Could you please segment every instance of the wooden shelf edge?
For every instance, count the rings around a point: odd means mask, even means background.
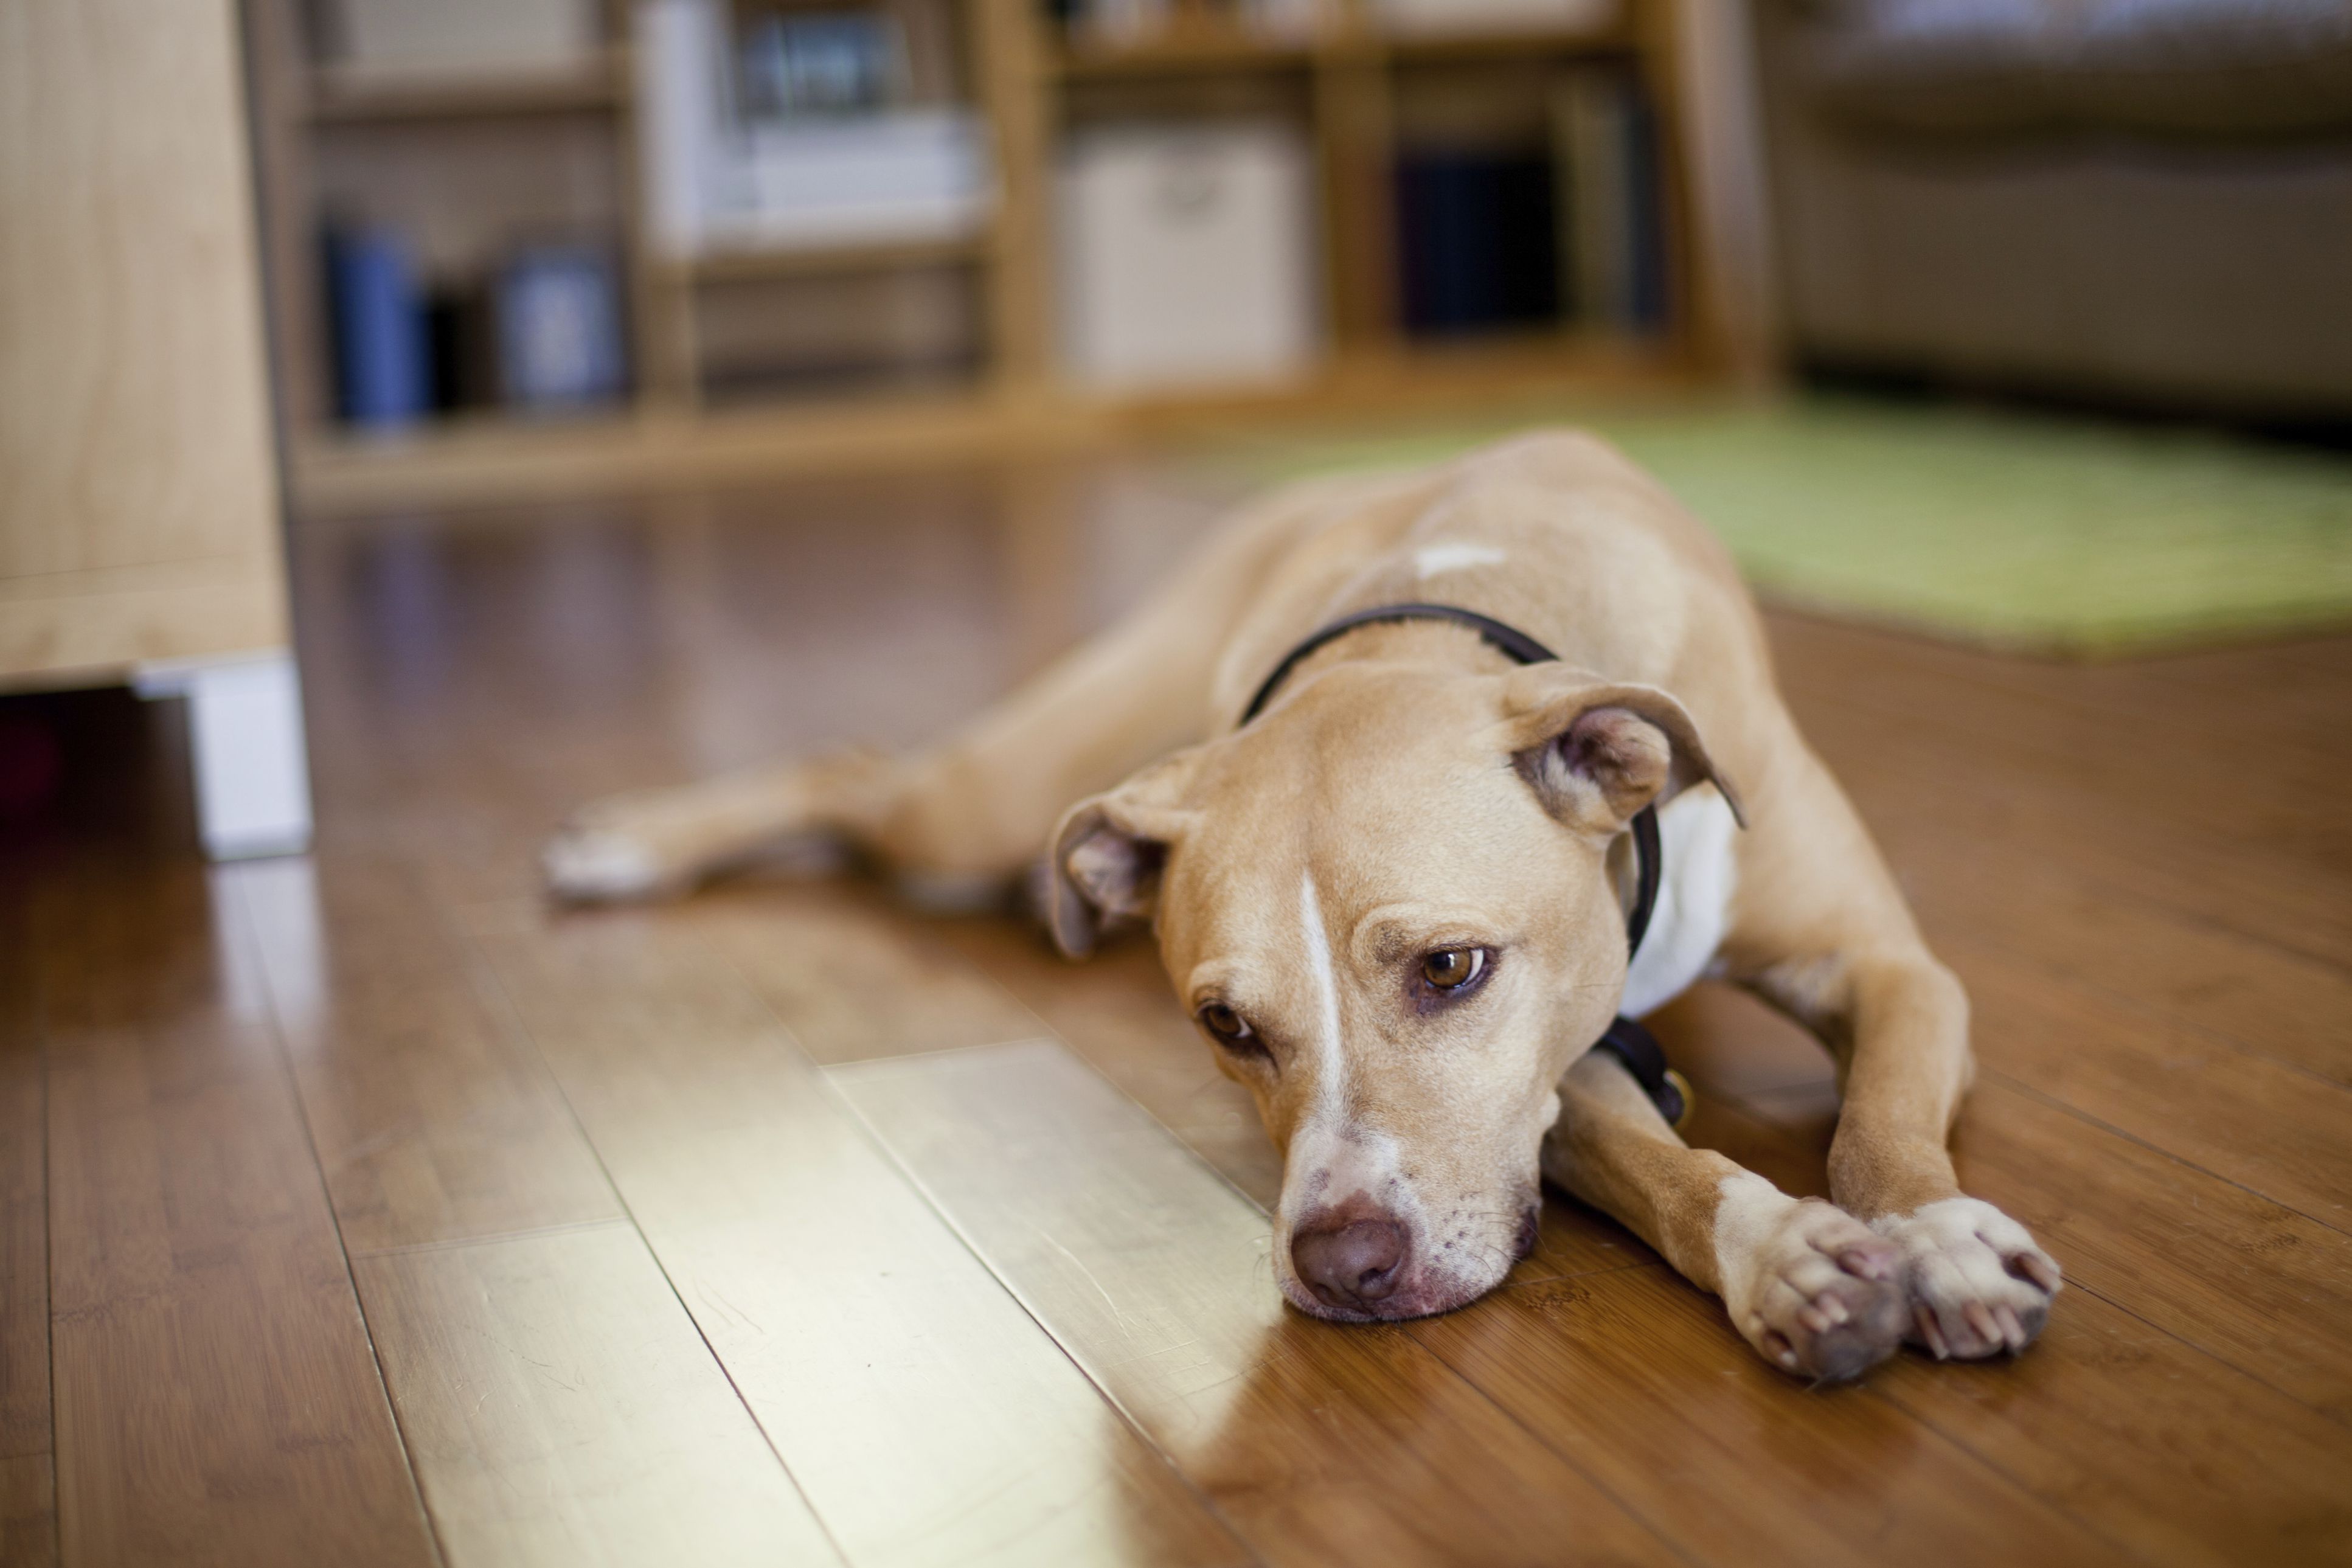
[[[1186,30],[1129,44],[1066,44],[1048,56],[1048,74],[1065,81],[1161,75],[1209,74],[1223,70],[1278,71],[1338,61],[1373,65],[1477,61],[1505,57],[1626,53],[1637,46],[1630,23],[1622,20],[1603,26],[1528,30],[1477,30],[1421,34],[1336,31],[1295,38],[1255,34],[1234,26]]]
[[[386,437],[314,436],[295,444],[289,465],[293,515],[307,521],[427,505],[487,505],[558,496],[941,463],[984,462],[1084,450],[1116,441],[1211,429],[1228,420],[1312,420],[1373,411],[1405,415],[1437,407],[1454,416],[1546,396],[1686,388],[1704,377],[1689,347],[1675,340],[1616,340],[1550,334],[1441,346],[1403,345],[1349,353],[1293,382],[1114,398],[1039,389],[1024,395],[992,392],[669,414],[635,414],[537,424],[491,419]]]
[[[985,227],[975,232],[940,238],[793,247],[728,247],[692,258],[660,260],[654,264],[670,279],[701,282],[751,281],[898,268],[978,263],[989,259],[992,252],[992,229]]]
[[[1255,34],[1237,27],[1182,31],[1133,43],[1081,43],[1066,45],[1047,55],[1047,74],[1065,80],[1073,80],[1211,72],[1223,69],[1278,70],[1303,68],[1312,62],[1320,46],[1316,40]]]
[[[1524,31],[1482,31],[1389,35],[1381,39],[1378,48],[1395,63],[1437,63],[1450,61],[1485,61],[1499,57],[1551,56],[1623,53],[1636,47],[1636,39],[1629,22],[1622,19],[1604,26]]]
[[[304,522],[428,504],[487,506],[547,497],[935,462],[974,460],[1045,449],[1086,437],[1062,418],[1043,418],[1028,402],[976,393],[527,422],[489,418],[385,437],[314,435],[294,443],[289,458],[290,510]]]
[[[415,79],[343,79],[332,67],[314,70],[298,111],[301,118],[317,124],[358,124],[386,121],[498,118],[614,110],[627,100],[629,77],[624,52],[615,47],[575,69]]]

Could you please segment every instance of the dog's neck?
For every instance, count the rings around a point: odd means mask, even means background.
[[[1322,673],[1349,663],[1397,665],[1416,668],[1493,674],[1517,668],[1517,662],[1488,643],[1473,627],[1456,623],[1415,620],[1360,625],[1310,653],[1290,668],[1266,705],[1270,709],[1280,706]]]

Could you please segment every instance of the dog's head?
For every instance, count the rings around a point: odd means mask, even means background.
[[[1053,926],[1066,952],[1085,953],[1107,923],[1153,916],[1169,974],[1227,1075],[1248,1086],[1286,1163],[1274,1249],[1285,1294],[1307,1313],[1350,1321],[1412,1317],[1460,1306],[1493,1288],[1534,1243],[1541,1140],[1558,1115],[1557,1080],[1612,1017],[1629,963],[1618,844],[1635,812],[1715,773],[1687,713],[1655,688],[1611,684],[1556,664],[1486,677],[1367,662],[1340,664],[1307,681],[1244,731],[1178,754],[1069,811],[1055,839]]]

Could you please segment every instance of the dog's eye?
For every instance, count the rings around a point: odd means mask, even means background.
[[[1239,1044],[1253,1038],[1253,1032],[1245,1020],[1229,1005],[1213,1002],[1203,1005],[1197,1015],[1203,1026],[1220,1040],[1231,1044]]]
[[[1454,948],[1429,953],[1423,961],[1422,974],[1430,985],[1441,991],[1459,990],[1479,977],[1486,966],[1486,951],[1479,948]]]

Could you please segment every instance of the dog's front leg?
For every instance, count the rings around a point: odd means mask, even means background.
[[[1213,668],[1234,621],[1263,576],[1266,563],[1297,528],[1313,520],[1316,491],[1302,489],[1243,513],[1128,617],[1054,662],[937,746],[902,760],[853,751],[809,762],[767,765],[703,782],[614,796],[583,807],[548,846],[543,858],[551,888],[573,899],[624,899],[674,891],[779,843],[812,832],[845,839],[883,860],[907,890],[937,904],[996,892],[1039,854],[1063,809],[1203,734]]]
[[[1948,1150],[1948,1137],[1972,1070],[1967,998],[1957,979],[1921,946],[1908,942],[1768,969],[1757,988],[1819,1031],[1843,1065],[1843,1104],[1828,1163],[1835,1201],[1902,1248],[1911,1297],[1911,1340],[1938,1356],[1980,1357],[2023,1350],[2039,1334],[2060,1283],[2060,1269],[2023,1226],[1991,1205],[1961,1193]]]
[[[782,843],[811,835],[861,841],[903,789],[907,765],[877,753],[845,749],[825,758],[757,766],[685,785],[636,791],[600,799],[576,811],[541,852],[550,887],[565,897],[581,900],[640,899],[683,890],[704,877]]]
[[[1717,1152],[1691,1149],[1677,1136],[1621,1063],[1604,1052],[1590,1052],[1572,1066],[1559,1085],[1562,1111],[1544,1146],[1543,1171],[1548,1179],[1629,1226],[1688,1279],[1722,1298],[1736,1330],[1770,1363],[1801,1377],[1853,1378],[1892,1353],[1903,1338],[1906,1303],[1897,1247],[1834,1205],[1817,1200],[1798,1200]]]

